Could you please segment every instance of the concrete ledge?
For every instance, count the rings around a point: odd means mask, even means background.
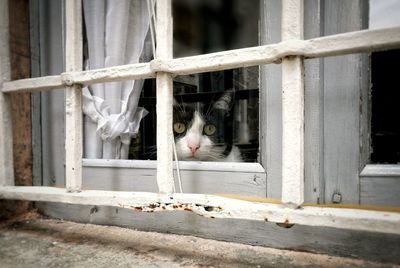
[[[307,267],[311,266],[320,267],[383,267],[389,265],[368,261],[302,252],[283,250],[210,240],[189,236],[144,232],[116,227],[81,224],[57,220],[33,219],[0,224],[0,257],[2,267],[120,267],[225,267]]]

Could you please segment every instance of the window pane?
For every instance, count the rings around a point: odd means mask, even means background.
[[[370,13],[369,28],[372,29],[392,27],[400,26],[400,16],[399,18],[400,10],[400,4],[398,0],[387,0],[383,1],[379,0],[370,0]]]
[[[372,102],[371,134],[372,144],[371,162],[375,163],[400,163],[400,126],[397,122],[400,114],[400,107],[398,103],[400,96],[397,78],[398,73],[397,69],[389,66],[395,66],[400,60],[400,50],[393,50],[389,51],[377,52],[372,54],[371,58]]]
[[[246,47],[255,46],[259,45],[258,44],[259,0],[236,1],[228,0],[195,1],[179,0],[173,0],[174,38],[174,58],[180,57]]]
[[[400,96],[397,84],[398,84],[396,77],[398,72],[396,68],[392,67],[397,65],[400,59],[400,50],[392,50],[388,51],[377,52],[371,54],[371,99],[372,103],[371,130],[371,142],[372,146],[371,163],[392,164],[400,163],[400,127],[397,123],[400,112],[400,107],[398,103]],[[369,28],[372,29],[394,27],[400,27],[400,18],[398,15],[400,11],[400,2],[396,0],[390,0],[384,1],[370,0],[370,13]]]
[[[257,161],[258,151],[258,113],[258,66],[250,68],[245,68],[209,73],[182,76],[174,78],[174,123],[173,127],[179,160],[216,161],[245,161],[252,162]],[[135,149],[131,149],[130,158],[139,159],[156,159],[156,113],[155,80],[146,80],[139,104],[150,112],[143,120],[139,136],[135,141]]]

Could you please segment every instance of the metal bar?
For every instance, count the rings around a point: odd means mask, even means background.
[[[86,85],[90,85],[98,83],[103,83],[115,81],[136,80],[140,79],[155,78],[156,76],[155,72],[151,68],[150,63],[139,63],[133,64],[123,65],[105,68],[69,73],[63,73],[61,76],[64,83],[70,83]]]
[[[283,58],[282,63],[282,163],[282,202],[288,204],[292,204],[298,207],[304,202],[304,74],[303,58],[300,56],[291,56]],[[282,41],[303,39],[303,21],[304,13],[302,0],[284,0],[282,3]]]
[[[53,76],[48,76],[33,78],[29,78],[12,81],[4,84],[2,92],[6,93],[19,92],[33,92],[51,90],[61,88],[65,86],[61,79],[61,75],[55,75]]]
[[[305,206],[301,209],[290,209],[281,204],[263,203],[258,203],[211,195],[193,194],[181,194],[163,195],[157,193],[85,190],[79,193],[66,193],[64,188],[44,187],[15,187],[0,187],[0,199],[12,199],[86,205],[107,206],[121,207],[137,211],[152,212],[179,210],[190,211],[209,218],[224,218],[241,219],[273,222],[289,224],[298,224],[314,226],[321,226],[357,230],[387,233],[400,234],[400,213],[396,212],[357,209],[322,207]]]
[[[10,97],[0,91],[0,185],[14,185],[13,151],[12,123],[11,118],[11,106]],[[8,5],[8,1],[0,1],[0,78],[0,86],[2,86],[5,81],[9,81],[11,77],[9,45],[9,26]]]
[[[222,70],[227,69],[273,63],[279,62],[283,57],[294,56],[302,56],[305,58],[312,58],[334,56],[366,52],[371,52],[391,49],[400,48],[400,27],[394,28],[351,32],[306,40],[287,40],[276,44],[232,50],[195,56],[173,59],[166,58],[153,60],[152,62],[117,66],[113,67],[85,71],[69,72],[56,76],[50,76],[5,82],[1,91],[7,93],[11,92],[28,91],[48,90],[62,87],[67,84],[76,84],[89,85],[97,83],[138,79],[154,78],[156,72],[166,72],[175,75],[181,75]]]
[[[65,91],[66,97],[66,138],[65,142],[66,158],[66,187],[69,192],[76,192],[81,190],[82,180],[82,112],[81,89],[81,85],[77,84],[72,84],[67,86]],[[82,17],[81,0],[65,0],[66,30],[66,72],[81,71],[82,69]]]
[[[156,83],[157,87],[156,92],[157,104],[156,108],[157,114],[157,182],[160,193],[172,193],[174,188],[173,171],[173,150],[172,146],[173,134],[172,130],[173,84],[171,73],[162,72],[157,72]],[[171,59],[173,54],[172,47],[172,27],[171,0],[158,0],[156,3],[156,46],[156,59]]]

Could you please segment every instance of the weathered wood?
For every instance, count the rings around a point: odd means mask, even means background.
[[[32,114],[31,112],[32,122],[32,160],[32,184],[37,186],[42,185],[42,176],[43,172],[42,165],[42,140],[41,107],[41,92],[33,92],[31,95],[31,106]],[[39,0],[33,0],[29,2],[29,19],[30,34],[29,38],[31,59],[31,77],[36,77],[40,76],[40,47],[44,45],[40,41],[40,23],[38,18],[40,17]]]
[[[324,93],[323,84],[323,59],[309,59],[304,62],[305,76],[305,106],[304,145],[304,165],[305,171],[304,194],[305,202],[310,203],[324,203],[324,195],[323,158],[323,91]],[[323,1],[319,0],[308,0],[304,2],[304,38],[307,39],[321,37],[323,28]]]
[[[279,204],[263,203],[256,203],[210,195],[192,194],[177,194],[165,195],[156,193],[136,192],[96,191],[91,190],[78,193],[67,193],[64,188],[13,186],[2,186],[0,190],[0,199],[15,199],[35,201],[56,202],[71,204],[106,206],[125,208],[146,212],[155,212],[181,210],[191,211],[202,216],[212,218],[229,218],[276,222],[288,224],[301,224],[313,226],[320,226],[387,233],[400,234],[400,213],[351,209],[319,207],[304,207],[300,209],[291,209]]]
[[[249,172],[264,173],[265,169],[258,163],[236,162],[211,162],[189,161],[180,161],[180,169],[185,170],[208,171],[214,171],[237,172]],[[147,160],[133,160],[99,159],[83,159],[83,166],[88,167],[110,167],[150,169],[156,169],[157,165],[157,161]]]
[[[58,76],[28,79],[8,82],[3,85],[2,92],[49,90],[52,87],[58,88],[66,84],[87,84],[138,79],[153,78],[156,72],[163,72],[170,73],[174,75],[181,75],[213,71],[280,62],[281,58],[292,56],[302,56],[305,58],[313,58],[352,54],[356,53],[378,51],[397,48],[400,47],[400,32],[399,28],[388,28],[390,29],[369,30],[359,31],[327,36],[306,40],[291,40],[269,45],[263,46],[239,49],[188,57],[172,59],[163,58],[161,59],[156,59],[149,63],[142,63],[81,72],[68,72]]]
[[[324,59],[324,157],[325,202],[360,203],[360,193],[359,182],[360,162],[360,109],[362,105],[360,102],[362,80],[369,76],[369,72],[365,65],[361,65],[362,59],[362,55],[350,55],[346,56],[334,57]],[[359,30],[364,26],[363,20],[367,20],[362,10],[365,7],[361,1],[327,1],[325,4],[325,35],[336,34],[341,32]],[[356,37],[353,42],[358,42]],[[374,41],[375,40],[371,40],[371,45]]]
[[[304,201],[304,69],[303,60],[300,56],[283,58],[282,63],[282,202],[293,204],[299,207]],[[304,5],[303,1],[295,0],[286,0],[282,2],[282,41],[303,39],[303,29]]]
[[[361,204],[392,206],[399,207],[400,205],[400,173],[396,176],[369,176],[360,178],[360,200]]]
[[[381,205],[392,206],[400,206],[400,186],[400,165],[375,165],[371,164],[365,166],[365,168],[361,171],[360,176],[360,200],[361,204]]]
[[[208,169],[202,165],[195,166],[185,162],[180,162],[180,169],[183,188],[187,193],[218,194],[232,194],[251,197],[266,197],[266,175],[263,169],[256,166],[256,164],[249,163],[250,167],[240,169],[236,167],[229,169],[230,165],[223,165],[219,167],[215,164]],[[101,190],[132,191],[157,192],[156,173],[155,165],[146,165],[142,164],[128,165],[122,165],[118,164],[114,167],[112,163],[106,166],[102,165],[86,165],[84,160],[83,171],[83,189]],[[218,163],[222,165],[228,163]],[[176,184],[176,189],[178,189],[178,184]],[[142,163],[147,161],[138,161]],[[129,161],[134,163],[137,161]],[[252,171],[251,167],[255,167]]]
[[[360,123],[359,127],[360,143],[359,155],[360,153],[359,166],[359,172],[367,165],[370,160],[371,152],[371,119],[372,115],[371,113],[372,109],[371,108],[372,104],[371,97],[371,56],[369,53],[365,53],[360,56],[360,73],[359,77],[360,99],[360,106],[359,117]],[[370,3],[367,1],[360,1],[360,17],[362,18],[360,24],[360,28],[365,29],[369,28],[370,20]]]
[[[1,92],[0,93],[0,168],[0,185],[14,185],[13,149],[12,135],[11,106],[11,102],[10,97]],[[5,81],[9,81],[11,75],[9,47],[9,24],[8,5],[8,1],[0,1],[0,74],[0,86],[2,86]]]
[[[282,91],[281,66],[276,64],[260,65],[260,103],[265,105],[260,105],[260,161],[265,168],[268,169],[267,176],[267,197],[281,199],[282,177],[282,122]],[[266,45],[281,42],[281,8],[282,2],[279,0],[266,0],[261,3],[260,41],[261,45]]]
[[[65,142],[66,158],[66,189],[71,192],[80,191],[82,183],[82,112],[81,85],[71,85],[66,87],[65,94],[66,98],[65,102],[66,112],[66,138]],[[77,0],[65,0],[66,28],[66,71],[70,72],[82,70],[82,17],[81,1]]]
[[[173,133],[172,129],[173,119],[173,82],[171,74],[164,72],[158,72],[156,79],[157,90],[156,91],[157,104],[156,108],[157,116],[157,181],[159,193],[172,193],[174,190],[173,165],[173,150],[172,146],[173,142]],[[171,0],[158,0],[156,3],[157,12],[156,27],[156,59],[171,59],[173,51],[172,44],[172,36],[173,32],[172,23],[172,5]]]
[[[14,163],[15,181],[15,185],[28,186],[32,185],[32,133],[31,110],[31,93],[18,93],[11,95],[11,110],[12,118]],[[10,36],[10,54],[11,80],[15,80],[30,77],[31,72],[30,63],[30,44],[29,39],[30,35],[29,18],[29,1],[23,0],[9,1],[9,10]]]

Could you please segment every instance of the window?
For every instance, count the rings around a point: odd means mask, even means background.
[[[259,69],[257,65],[244,68],[237,68],[229,70],[179,76],[174,77],[174,90],[179,103],[183,99],[190,103],[203,102],[219,96],[226,90],[233,89],[236,101],[232,110],[230,127],[233,131],[232,139],[235,146],[240,147],[245,163],[230,164],[225,162],[218,164],[208,162],[200,163],[193,161],[180,163],[181,174],[184,192],[207,193],[224,193],[251,196],[266,197],[266,171],[259,163],[259,85]],[[229,5],[231,1],[220,1],[219,5],[199,2],[202,7],[190,6],[188,1],[173,1],[174,31],[178,32],[174,41],[174,57],[178,58],[230,49],[258,46],[259,0],[244,2],[234,1],[230,13],[226,12],[225,5]],[[84,116],[85,125],[84,134],[90,137],[84,140],[83,186],[89,189],[131,191],[157,191],[156,177],[156,162],[147,160],[156,160],[156,79],[145,79],[134,81],[144,84],[138,106],[143,107],[149,112],[142,120],[137,137],[131,140],[129,148],[129,160],[102,160],[102,153],[88,154],[87,146],[96,147],[98,137],[89,135],[96,134],[97,124],[89,125],[87,116]],[[43,135],[50,138],[43,145],[47,154],[43,155],[44,185],[64,186],[64,175],[63,156],[64,144],[57,141],[64,139],[64,123],[60,118],[64,114],[62,92],[42,92],[43,100],[52,99],[52,105],[43,104],[42,123],[45,127]],[[220,24],[220,21],[202,20],[202,14],[181,18],[179,14],[189,14],[199,11],[212,13],[215,8],[224,9],[226,15],[239,22],[234,32],[230,33],[230,44],[220,40],[220,33],[227,29],[229,25],[222,25],[217,34],[208,32],[202,28],[212,28],[210,24]],[[42,33],[42,36],[47,36],[49,46],[53,47],[52,54],[43,54],[42,64],[49,69],[57,65],[56,73],[63,64],[61,56],[64,49],[56,44],[62,39],[61,31],[53,32],[49,30]],[[37,16],[44,26],[62,27],[61,15],[53,17]],[[62,13],[62,1],[53,1],[51,6],[45,6],[46,10],[53,7],[51,14]],[[149,62],[152,58],[150,34],[146,36],[147,47],[150,51],[146,57],[141,56],[140,62]],[[182,36],[193,35],[192,39],[183,42]],[[189,28],[182,27],[189,24],[196,25]],[[217,36],[216,41],[207,35]],[[247,113],[247,117],[243,118],[243,110]],[[215,20],[220,16],[214,13]],[[218,128],[224,131],[225,125]],[[225,139],[219,141],[224,145]],[[218,182],[213,177],[219,177]],[[49,61],[53,65],[46,65]],[[84,51],[88,49],[85,44]]]
[[[262,15],[279,10],[282,15],[282,42],[267,45],[180,58],[172,59],[171,1],[157,1],[157,54],[155,60],[149,63],[141,63],[80,72],[80,14],[80,1],[66,1],[66,72],[59,75],[4,83],[0,101],[0,108],[5,112],[1,113],[0,128],[6,135],[7,123],[5,104],[7,100],[4,95],[17,90],[41,90],[66,86],[66,190],[53,187],[10,187],[2,172],[1,184],[6,186],[0,188],[1,197],[31,200],[123,207],[143,211],[157,211],[178,209],[192,211],[207,217],[233,218],[327,226],[394,233],[398,233],[398,223],[400,219],[398,213],[371,211],[358,211],[333,208],[317,208],[305,206],[297,210],[304,202],[304,132],[304,85],[303,66],[304,58],[316,58],[397,47],[400,41],[398,28],[373,31],[362,31],[302,40],[304,12],[302,1],[298,1],[270,2],[263,3]],[[254,203],[211,195],[173,194],[172,131],[173,86],[172,75],[183,75],[230,69],[261,64],[270,64],[276,62],[282,64],[282,129],[281,168],[282,172],[281,191],[283,204]],[[157,142],[158,148],[157,182],[159,193],[122,192],[112,191],[81,191],[81,148],[81,112],[80,108],[81,84],[88,85],[103,82],[146,79],[156,76],[157,118]],[[246,192],[246,186],[250,196],[260,184],[265,196],[265,186],[256,174],[265,174],[264,168],[257,163],[231,164],[207,163],[204,171],[213,172],[211,178],[219,177],[218,171],[225,172],[227,167],[233,171],[225,175],[225,180],[217,180],[218,183],[225,182],[231,186],[234,182],[243,182],[236,185],[240,194]],[[124,167],[135,166],[139,168],[139,172],[153,167],[140,161],[118,162],[109,161],[115,168],[119,165]],[[266,134],[265,125],[260,124],[261,163],[265,163]],[[101,170],[109,177],[120,177],[121,169],[107,169]],[[261,86],[260,102],[263,106],[271,92]],[[141,180],[149,180],[149,174],[134,176],[134,184],[144,185]],[[358,2],[350,7],[360,16],[364,4]],[[262,70],[260,80],[265,83],[272,70]],[[91,168],[96,166],[96,161],[83,160],[83,166]],[[361,164],[355,170],[353,165],[347,171],[358,177]],[[322,164],[328,168],[334,167],[325,154]],[[7,156],[12,154],[8,151],[0,155],[2,164],[6,164]],[[359,152],[346,154],[352,162],[359,157]],[[265,24],[276,23],[274,16],[266,16]],[[342,163],[341,155],[337,153],[335,163]],[[359,118],[358,105],[352,118]],[[3,138],[0,143],[1,148],[8,148]],[[120,182],[113,181],[111,188]],[[363,25],[357,24],[357,29],[362,29]],[[347,178],[343,172],[340,179]],[[358,225],[354,227],[354,220],[358,221]],[[202,168],[196,167],[193,171],[198,171]],[[189,183],[197,184],[195,179]],[[12,168],[7,164],[7,171]],[[126,175],[131,178],[132,174]]]

